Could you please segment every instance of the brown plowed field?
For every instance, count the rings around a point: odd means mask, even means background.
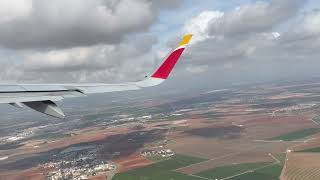
[[[46,177],[42,174],[45,172],[51,171],[53,169],[49,169],[38,168],[34,169],[30,169],[25,171],[20,172],[16,172],[12,171],[13,172],[8,172],[6,176],[4,173],[3,177],[1,174],[0,179],[1,180],[44,180],[45,178]]]
[[[153,163],[153,162],[145,158],[138,154],[132,154],[132,155],[113,161],[118,165],[120,169],[119,172],[123,172],[127,171],[140,167],[146,166]]]
[[[236,163],[264,162],[275,161],[267,154],[271,153],[276,156],[285,154],[287,149],[298,142],[261,142],[258,140],[267,140],[273,137],[290,132],[307,128],[314,127],[314,124],[305,117],[295,117],[287,116],[274,118],[265,115],[260,117],[254,116],[238,116],[231,121],[230,117],[223,123],[218,123],[206,124],[205,130],[196,131],[189,131],[179,132],[184,136],[175,136],[175,139],[167,146],[172,149],[177,153],[209,159],[208,161],[203,162],[179,169],[179,171],[189,174],[193,174],[219,166],[230,165]],[[233,122],[237,122],[237,124],[242,125],[241,129],[227,128],[225,127],[231,127]],[[226,131],[220,134],[231,134],[231,136],[219,136],[219,131]],[[229,126],[225,124],[229,122]],[[239,120],[243,122],[239,123],[238,124]]]
[[[89,180],[106,180],[106,176],[100,175],[102,176],[97,176],[89,178]]]
[[[287,156],[287,160],[284,167],[283,172],[281,179],[284,180],[319,180],[320,178],[320,154],[318,153],[288,153]]]

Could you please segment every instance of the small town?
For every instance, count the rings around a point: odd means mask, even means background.
[[[100,160],[97,157],[97,150],[95,146],[83,146],[85,147],[75,148],[68,150],[63,151],[58,155],[50,162],[45,164],[39,165],[45,169],[55,169],[46,174],[45,175],[47,180],[75,179],[79,180],[86,179],[93,176],[102,175],[106,175],[106,173],[110,171],[114,171],[118,168],[114,163],[107,161]]]
[[[171,157],[175,155],[174,151],[173,151],[170,149],[162,149],[160,150],[145,150],[141,152],[141,155],[144,157],[152,157],[159,156],[165,158]]]

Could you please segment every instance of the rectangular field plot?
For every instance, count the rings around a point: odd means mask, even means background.
[[[197,176],[204,177],[210,179],[220,179],[241,180],[273,180],[273,179],[277,180],[281,173],[282,167],[281,165],[272,163],[248,163],[246,164],[239,164],[235,165],[218,167],[211,170],[205,171],[197,174]]]
[[[203,159],[192,157],[181,155],[176,155],[170,159],[161,161],[151,165],[126,172],[118,174],[112,179],[115,180],[165,180],[169,179],[180,180],[201,180],[201,178],[199,178],[191,176],[176,172],[174,170],[179,168],[204,161],[204,159]]]
[[[270,140],[275,140],[292,141],[302,139],[315,134],[320,133],[320,129],[318,128],[307,128],[309,129],[305,129],[293,132],[286,134],[281,135],[273,138]]]
[[[286,161],[286,167],[284,170],[283,175],[283,179],[290,180],[319,180],[320,178],[320,174],[319,172],[320,168],[320,164],[319,162],[320,158],[320,154],[318,153],[288,153],[287,155],[288,161]]]
[[[314,148],[306,149],[299,151],[295,151],[298,152],[303,152],[316,153],[320,153],[320,147],[316,147]]]
[[[275,164],[277,165],[270,166],[262,169],[260,169],[256,171],[241,175],[230,179],[231,180],[279,180],[281,173],[283,167],[279,165]]]

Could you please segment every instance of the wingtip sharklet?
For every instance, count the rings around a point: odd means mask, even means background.
[[[179,48],[179,46],[183,46],[189,44],[189,43],[191,40],[193,36],[193,34],[186,34],[180,42],[178,46]]]
[[[152,76],[145,80],[137,83],[138,86],[143,87],[153,86],[161,84],[162,82],[168,78],[171,72],[175,66],[185,49],[185,48],[190,42],[193,36],[193,34],[186,34],[179,43],[176,49],[173,50],[169,55],[163,62],[159,68],[152,74]]]
[[[168,78],[172,70],[178,61],[185,49],[185,46],[190,42],[193,35],[192,34],[188,34],[186,35],[185,35],[178,45],[178,47],[172,52],[171,53],[157,70],[151,77],[154,78],[164,79],[164,80]]]

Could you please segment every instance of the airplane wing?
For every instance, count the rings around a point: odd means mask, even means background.
[[[193,35],[189,34],[184,36],[182,40],[174,50],[168,55],[160,66],[150,77],[146,77],[144,80],[136,82],[131,82],[119,84],[107,84],[103,83],[89,84],[0,84],[0,103],[4,103],[12,105],[19,108],[23,107],[24,105],[39,112],[58,118],[64,118],[65,116],[63,112],[53,101],[59,101],[65,98],[86,96],[90,94],[112,92],[121,91],[138,90],[147,87],[155,86],[160,84],[166,80],[188,44]]]

